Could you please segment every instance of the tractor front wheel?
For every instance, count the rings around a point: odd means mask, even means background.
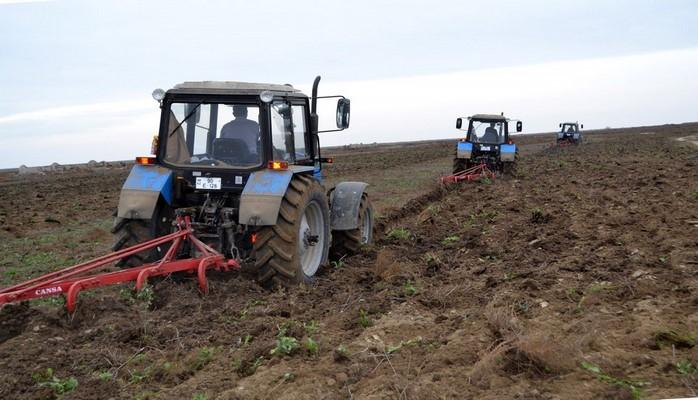
[[[373,207],[366,193],[362,195],[359,212],[357,228],[351,230],[333,231],[333,237],[331,249],[331,254],[334,259],[339,259],[343,257],[357,253],[362,245],[366,245],[372,243],[373,239],[374,221],[374,214]]]
[[[255,269],[259,272],[258,279],[262,284],[271,282],[288,286],[310,282],[322,264],[326,262],[328,256],[330,239],[329,208],[323,188],[317,181],[305,175],[295,175],[291,181],[282,201],[276,225],[263,227],[257,232],[255,244]]]

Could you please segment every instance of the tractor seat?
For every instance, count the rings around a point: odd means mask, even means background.
[[[225,161],[231,161],[232,164],[236,164],[256,162],[257,155],[251,154],[247,145],[242,139],[226,138],[218,138],[213,140],[213,158]]]

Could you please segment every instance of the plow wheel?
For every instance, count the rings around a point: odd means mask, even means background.
[[[262,227],[257,233],[255,245],[255,269],[259,272],[258,279],[261,283],[271,282],[287,285],[292,285],[311,281],[319,268],[327,260],[330,239],[329,220],[329,206],[322,186],[315,180],[303,175],[294,175],[282,201],[276,225]]]
[[[331,254],[334,259],[339,259],[345,256],[357,253],[362,245],[369,244],[373,242],[374,217],[374,213],[372,205],[366,193],[362,195],[359,211],[359,216],[358,227],[352,230],[332,231],[332,241]]]
[[[174,216],[173,210],[164,203],[159,203],[155,210],[151,219],[144,220],[138,219],[131,219],[116,217],[111,231],[115,237],[112,251],[116,251],[171,233]],[[138,253],[122,259],[116,264],[118,267],[125,268],[137,266],[158,260],[163,256],[169,247],[169,243],[151,250]]]

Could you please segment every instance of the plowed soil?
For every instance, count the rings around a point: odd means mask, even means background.
[[[442,142],[336,149],[335,164],[327,169],[333,180],[368,180],[380,214],[379,241],[359,254],[327,265],[313,284],[299,288],[267,290],[237,273],[211,275],[209,296],[200,297],[192,280],[156,281],[152,290],[135,297],[126,286],[84,292],[76,314],[68,316],[61,305],[47,300],[3,307],[0,311],[0,399],[237,399],[398,398],[559,399],[688,397],[698,391],[698,294],[698,147],[685,138],[698,133],[698,123],[593,132],[582,145],[550,149],[551,135],[521,137],[522,152],[516,176],[444,188],[434,183],[439,174],[449,171],[453,142]],[[85,170],[26,177],[0,175],[0,218],[3,224],[0,269],[6,284],[104,252],[110,244],[109,223],[127,169],[105,169],[98,172]],[[74,390],[59,394],[71,376],[79,382]]]

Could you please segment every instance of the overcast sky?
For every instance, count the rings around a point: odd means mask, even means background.
[[[0,168],[96,160],[130,159],[149,150],[150,139],[157,129],[158,109],[150,94],[155,87],[167,88],[184,80],[231,80],[293,84],[306,90],[316,73],[323,75],[322,94],[342,93],[352,98],[352,127],[347,131],[324,136],[324,145],[458,137],[454,118],[481,112],[505,114],[524,121],[524,131],[553,131],[561,120],[580,120],[588,128],[698,121],[698,23],[698,2],[692,1],[424,1],[181,1],[0,1],[0,148],[4,149]]]

